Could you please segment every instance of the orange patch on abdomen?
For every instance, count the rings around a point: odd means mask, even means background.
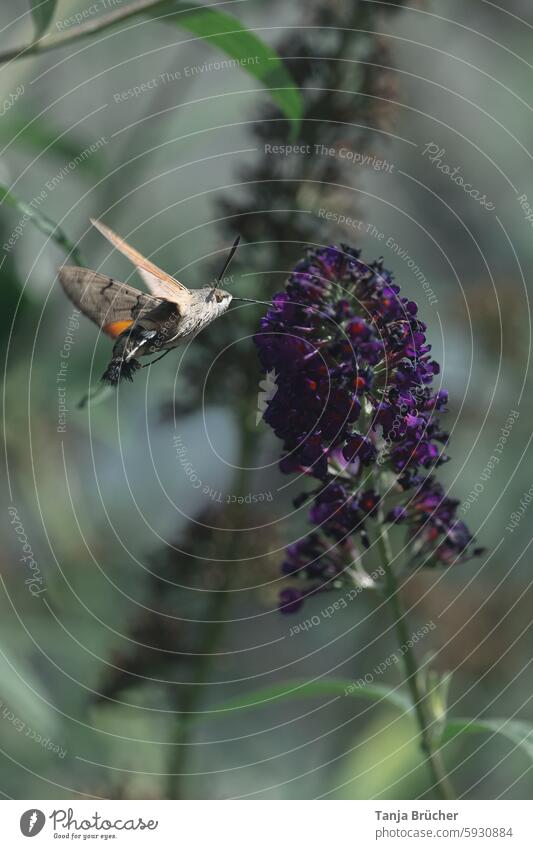
[[[122,320],[111,322],[103,326],[103,331],[107,334],[114,338],[118,337],[134,323],[132,319],[128,320]]]

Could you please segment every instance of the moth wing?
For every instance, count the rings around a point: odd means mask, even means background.
[[[91,223],[97,228],[102,235],[131,261],[138,271],[152,294],[177,304],[183,314],[192,299],[190,290],[177,280],[165,272],[146,258],[108,227],[96,219],[91,219]]]
[[[73,303],[108,335],[114,338],[119,335],[141,316],[161,305],[163,300],[144,293],[128,285],[89,269],[72,266],[64,266],[59,269],[59,279],[66,294]]]

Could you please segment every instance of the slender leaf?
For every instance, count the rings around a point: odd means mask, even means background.
[[[449,689],[452,681],[452,673],[447,671],[442,673],[428,666],[424,666],[424,671],[426,698],[426,702],[435,723],[435,732],[438,736],[443,732],[447,718]]]
[[[515,745],[521,748],[533,761],[533,726],[527,721],[502,719],[475,720],[466,718],[451,719],[445,726],[441,739],[441,744],[450,740],[462,734],[491,733],[498,733],[505,737]]]
[[[381,710],[378,715],[369,718],[363,729],[357,726],[352,745],[347,746],[347,752],[340,761],[338,771],[333,784],[336,788],[332,797],[338,799],[416,799],[428,792],[428,775],[417,736],[413,734],[413,723],[404,713],[393,722],[384,722]]]
[[[30,0],[31,9],[31,13],[34,25],[35,35],[35,39],[39,39],[47,30],[54,16],[57,3],[57,0],[34,0]]]
[[[367,699],[374,702],[386,701],[405,712],[409,711],[411,706],[408,697],[399,691],[391,689],[384,685],[375,684],[366,686],[356,687],[353,682],[331,679],[317,682],[294,681],[267,687],[241,697],[230,700],[214,708],[214,712],[220,713],[266,706],[272,707],[272,703],[304,698],[312,698],[328,696],[337,697],[349,695],[353,697]]]
[[[0,720],[4,720],[0,726],[5,731],[10,723],[25,723],[28,727],[32,727],[43,736],[53,734],[57,729],[57,722],[56,713],[34,694],[43,691],[43,687],[31,666],[23,657],[2,647],[0,651]]]
[[[297,135],[303,111],[303,100],[300,92],[278,54],[256,35],[241,24],[238,19],[227,13],[211,7],[196,6],[189,2],[162,2],[158,0],[139,0],[128,5],[72,28],[66,32],[49,36],[24,47],[0,52],[0,63],[27,56],[46,52],[110,28],[125,20],[141,14],[148,14],[176,24],[215,45],[236,61],[270,91],[271,96],[291,123],[293,139]],[[56,0],[47,0],[43,3],[32,0],[32,12],[37,31],[36,39],[43,34],[50,22],[55,10]]]
[[[179,13],[175,18],[163,18],[163,20],[174,20],[178,26],[199,36],[220,49],[241,65],[242,69],[261,82],[269,91],[272,98],[292,124],[293,136],[297,135],[303,111],[303,103],[301,93],[278,54],[254,33],[249,30],[235,17],[230,14],[203,6],[191,12],[191,2],[173,2],[167,7]],[[152,13],[157,16],[167,11],[165,7]]]
[[[60,227],[51,219],[43,213],[18,198],[14,195],[4,186],[0,185],[0,205],[4,202],[18,210],[23,216],[23,221],[31,220],[32,222],[41,232],[50,237],[66,252],[72,255],[73,262],[78,265],[83,265],[79,251],[69,239]]]
[[[73,27],[67,31],[48,36],[23,47],[0,52],[0,63],[45,52],[74,42],[110,28],[137,15],[150,15],[164,22],[170,22],[193,33],[222,50],[269,90],[271,97],[291,123],[291,135],[294,140],[297,136],[303,111],[303,102],[301,93],[278,54],[254,33],[249,30],[235,17],[212,7],[197,6],[191,2],[167,2],[159,0],[139,0]],[[49,0],[43,4],[34,0],[32,8],[39,34],[43,33],[52,17],[56,3]]]

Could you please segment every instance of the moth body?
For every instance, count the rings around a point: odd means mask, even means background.
[[[173,349],[191,340],[205,327],[226,311],[232,300],[231,294],[222,290],[205,287],[198,290],[191,290],[192,299],[190,305],[181,313],[174,304],[165,301],[150,311],[143,314],[118,336],[113,349],[113,356],[102,378],[105,382],[115,385],[123,378],[132,380],[134,372],[141,367],[137,358]]]
[[[60,269],[59,279],[67,295],[81,311],[97,324],[114,342],[112,358],[101,378],[108,384],[117,385],[122,378],[131,380],[135,371],[140,368],[139,358],[153,354],[164,353],[192,339],[205,327],[227,310],[232,300],[231,294],[221,289],[210,287],[191,290],[152,263],[101,222],[91,221],[102,234],[133,263],[149,289],[151,294],[144,293],[128,285],[85,268],[65,266]],[[236,240],[225,268],[238,245]]]

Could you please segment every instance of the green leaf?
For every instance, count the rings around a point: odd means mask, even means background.
[[[424,684],[426,695],[425,700],[430,712],[431,716],[435,723],[435,732],[437,736],[440,736],[446,724],[448,705],[448,696],[453,673],[447,671],[442,673],[432,668],[428,665],[424,665],[423,669],[424,675]]]
[[[413,734],[413,722],[404,714],[391,721],[386,721],[381,709],[364,724],[364,728],[358,727],[352,744],[346,746],[347,752],[340,761],[337,775],[332,783],[336,788],[333,798],[340,799],[416,799],[428,791],[427,769],[422,755],[417,736]]]
[[[43,736],[54,734],[57,730],[57,719],[51,707],[38,697],[35,693],[42,693],[43,688],[30,665],[22,656],[10,652],[3,646],[0,650],[0,718],[5,721],[0,725],[0,729],[6,729],[11,722],[16,721],[23,722],[32,727]]]
[[[375,684],[366,686],[356,686],[354,682],[331,679],[316,682],[294,681],[263,688],[245,696],[236,698],[226,702],[214,708],[208,716],[211,717],[213,712],[220,713],[266,706],[271,707],[273,703],[297,699],[330,696],[336,697],[347,696],[366,699],[375,702],[386,701],[407,713],[411,707],[409,699],[398,690],[394,690],[384,685]]]
[[[34,0],[30,0],[31,9],[31,13],[33,20],[36,40],[40,38],[47,30],[54,16],[57,3],[57,0]]]
[[[301,93],[278,54],[254,33],[249,30],[236,18],[228,13],[201,6],[191,12],[191,2],[172,2],[168,8],[180,13],[171,18],[163,17],[163,21],[173,20],[177,25],[199,36],[220,49],[237,62],[243,69],[262,83],[269,91],[272,98],[292,124],[292,138],[297,136],[303,111],[303,103]],[[154,16],[160,16],[165,9],[154,11]]]
[[[58,225],[51,219],[43,213],[18,198],[14,195],[6,188],[0,184],[0,206],[4,202],[18,210],[22,214],[21,225],[30,220],[41,232],[50,237],[66,252],[71,254],[74,263],[78,265],[83,265],[80,254],[77,249]]]
[[[505,737],[515,745],[521,748],[533,761],[533,726],[526,721],[518,720],[499,719],[477,720],[465,718],[451,719],[445,726],[440,742],[442,744],[462,734],[491,733],[498,733]]]
[[[109,13],[71,28],[67,31],[52,35],[21,48],[11,49],[0,53],[0,63],[46,52],[100,32],[138,15],[150,15],[164,22],[171,22],[191,32],[222,50],[269,90],[271,96],[292,124],[291,135],[293,141],[297,136],[303,112],[303,102],[301,93],[278,54],[261,39],[247,28],[235,17],[212,7],[196,6],[190,2],[167,2],[160,0],[138,0],[138,2],[114,9]],[[38,32],[42,34],[50,22],[55,6],[53,0],[40,4],[34,0],[32,8]]]

